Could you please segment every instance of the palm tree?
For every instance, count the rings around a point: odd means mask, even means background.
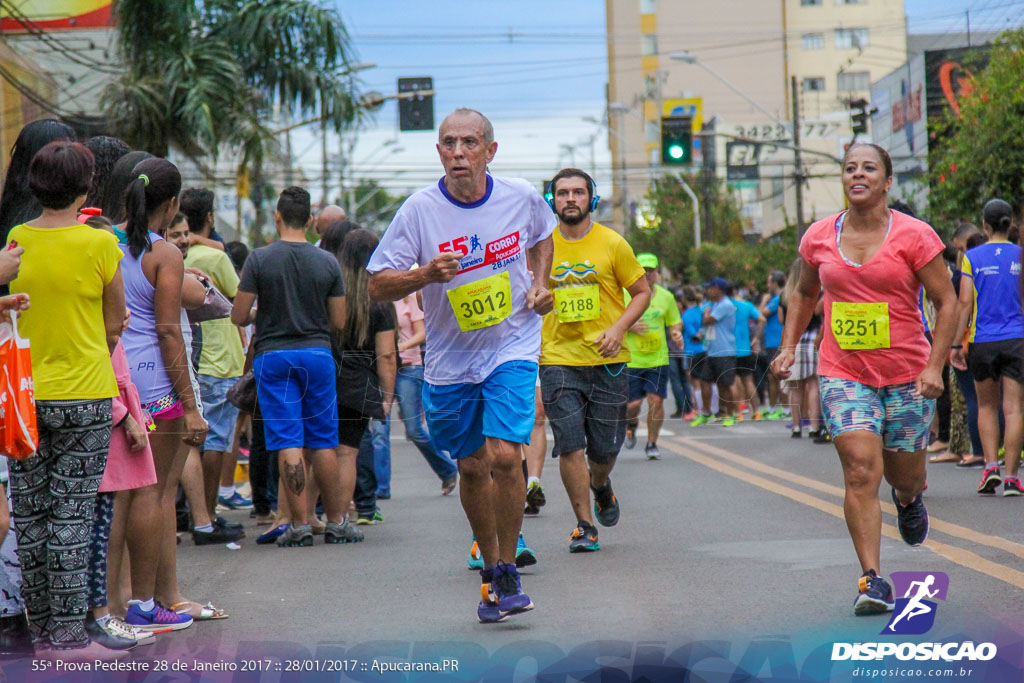
[[[173,145],[194,160],[216,156],[223,146],[242,152],[239,172],[260,179],[262,162],[274,143],[266,123],[276,109],[296,116],[322,116],[330,127],[339,132],[354,121],[358,113],[353,78],[345,73],[353,55],[348,36],[337,12],[308,0],[116,0],[115,13],[119,26],[119,48],[126,70],[104,93],[105,111],[115,132],[136,148],[164,157]],[[258,211],[264,189],[256,182],[251,189]]]

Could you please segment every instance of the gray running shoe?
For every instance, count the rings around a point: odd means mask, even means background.
[[[332,522],[327,522],[324,534],[324,541],[329,544],[356,543],[364,540],[364,534],[353,526],[347,518],[340,524]]]
[[[653,460],[658,460],[660,457],[660,451],[656,443],[648,443],[645,448],[645,453],[648,459]]]
[[[301,526],[290,526],[278,539],[276,544],[280,547],[305,547],[313,545],[313,536],[311,526],[308,524]]]

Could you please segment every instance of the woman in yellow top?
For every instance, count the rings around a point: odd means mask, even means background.
[[[119,264],[122,254],[113,235],[79,224],[76,217],[89,189],[94,167],[93,155],[83,145],[68,141],[52,141],[35,155],[29,167],[29,188],[43,208],[40,217],[11,229],[7,242],[24,248],[19,275],[10,283],[11,292],[30,294],[33,306],[20,317],[20,333],[31,340],[39,435],[38,452],[26,459],[9,461],[13,512],[23,572],[23,594],[30,617],[31,632],[36,645],[61,650],[61,658],[107,659],[120,653],[92,643],[85,629],[89,546],[96,493],[104,471],[112,426],[112,398],[119,393],[109,354],[117,342],[125,317],[124,289]]]

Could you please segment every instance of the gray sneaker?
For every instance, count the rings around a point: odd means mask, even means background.
[[[355,543],[364,541],[364,534],[353,526],[346,517],[342,523],[327,522],[324,534],[324,542],[330,544]]]
[[[658,460],[660,457],[660,451],[658,447],[655,443],[648,443],[645,448],[645,454],[649,460]]]
[[[290,526],[278,539],[276,544],[280,547],[304,547],[313,545],[313,536],[311,526],[308,524],[301,526]]]

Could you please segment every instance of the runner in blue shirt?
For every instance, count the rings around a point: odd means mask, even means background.
[[[780,310],[780,294],[786,282],[785,274],[781,271],[773,270],[767,279],[767,292],[762,303],[760,310],[766,319],[764,331],[764,344],[767,362],[769,366],[778,353],[783,327]],[[778,420],[785,417],[785,409],[782,403],[782,397],[779,380],[774,373],[769,372],[767,376],[769,384],[768,393],[770,409],[762,414],[764,418],[770,420]]]
[[[707,304],[701,302],[702,296],[696,287],[688,287],[685,291],[687,307],[682,316],[684,344],[684,364],[689,374],[700,414],[688,418],[691,422],[691,426],[699,426],[711,419],[712,377],[710,367],[705,360],[707,355],[703,339],[702,321],[703,311]]]
[[[1004,486],[1003,496],[1019,496],[1024,493],[1018,475],[1024,432],[1024,424],[1020,408],[1024,393],[1024,326],[1020,290],[1022,252],[1020,247],[1006,239],[1013,222],[1013,212],[1008,202],[992,198],[983,209],[983,226],[990,241],[967,251],[962,260],[962,280],[960,290],[960,320],[955,340],[960,340],[970,322],[969,351],[965,357],[962,345],[954,344],[950,363],[961,370],[969,369],[974,378],[979,409],[978,424],[984,455],[985,469],[977,491],[981,494],[994,494],[1000,483]],[[1003,437],[1007,477],[1001,478],[998,457],[1000,432],[998,420],[1001,393],[1006,428]]]
[[[734,389],[737,402],[750,403],[752,420],[759,422],[762,418],[759,399],[754,380],[756,354],[760,352],[760,336],[766,321],[756,306],[746,300],[734,297],[735,287],[730,287],[729,298],[736,307],[735,333],[737,361]],[[743,419],[743,404],[738,406],[737,417]],[[750,325],[756,323],[756,331],[751,335]]]
[[[724,415],[721,423],[724,428],[736,425],[736,406],[733,388],[736,376],[736,358],[737,350],[735,336],[736,307],[726,295],[729,285],[725,278],[717,277],[705,285],[705,292],[709,305],[703,312],[702,319],[705,330],[705,338],[708,357],[703,364],[709,366],[711,375],[718,388],[720,410]]]

